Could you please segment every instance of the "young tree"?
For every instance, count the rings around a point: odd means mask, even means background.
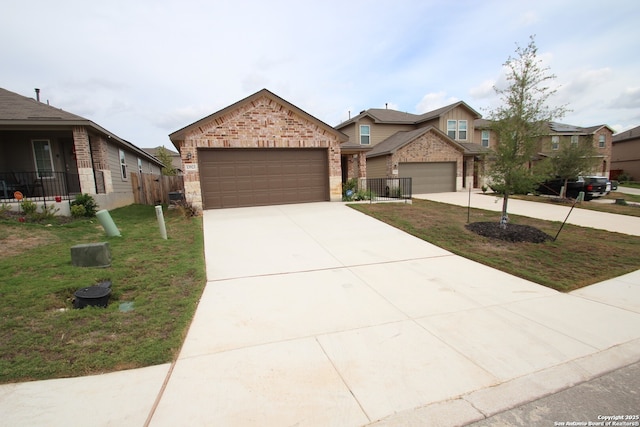
[[[173,166],[171,157],[169,153],[165,148],[161,146],[157,151],[157,157],[164,166],[162,169],[162,174],[166,176],[173,176],[177,175],[177,171]]]
[[[549,97],[556,92],[547,85],[557,76],[549,73],[549,67],[543,67],[537,53],[534,36],[530,36],[530,43],[525,47],[517,46],[515,59],[510,56],[504,64],[508,85],[506,89],[501,89],[494,86],[494,91],[499,95],[502,105],[491,112],[492,128],[497,138],[497,145],[494,151],[490,175],[494,187],[503,193],[503,201],[501,223],[505,227],[508,220],[508,201],[511,194],[531,191],[543,179],[531,170],[530,164],[539,147],[542,137],[548,133],[548,123],[563,116],[566,110],[564,106],[552,108],[547,105]]]
[[[561,198],[565,198],[568,180],[590,172],[601,161],[596,157],[598,153],[591,138],[586,138],[574,143],[565,140],[560,145],[557,154],[549,159],[551,175],[558,177],[564,181],[563,189],[560,195]]]

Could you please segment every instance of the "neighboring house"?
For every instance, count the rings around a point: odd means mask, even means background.
[[[19,190],[26,197],[43,204],[58,199],[68,200],[83,192],[93,196],[101,209],[110,209],[131,204],[134,199],[130,177],[130,171],[160,174],[161,163],[154,157],[89,120],[38,101],[0,88],[0,197],[4,203],[15,202],[14,193]],[[58,203],[61,214],[68,214],[68,203]]]
[[[237,207],[341,200],[343,169],[341,162],[341,143],[348,139],[345,135],[304,111],[267,90],[265,89],[195,122],[169,135],[170,139],[179,152],[184,164],[184,181],[186,201],[198,209]],[[351,152],[354,157],[358,152],[355,148]]]
[[[542,139],[539,149],[541,155],[545,157],[553,157],[563,143],[580,144],[591,144],[595,147],[599,161],[598,164],[591,172],[595,175],[608,177],[611,166],[612,143],[613,131],[608,125],[600,125],[585,127],[563,124],[555,122],[549,122],[549,134]]]
[[[640,126],[631,129],[612,136],[611,179],[615,179],[623,172],[627,175],[631,176],[634,181],[640,181]]]
[[[484,151],[474,139],[474,121],[482,116],[465,103],[461,101],[421,115],[412,114],[389,109],[368,109],[335,127],[348,136],[350,146],[370,147],[371,149],[366,155],[366,177],[371,178],[400,177],[411,177],[414,194],[453,191],[457,191],[470,185],[479,186],[478,166],[482,161]]]
[[[596,175],[608,177],[611,166],[612,142],[613,131],[608,125],[599,125],[588,127],[583,127],[553,122],[549,122],[546,134],[540,141],[536,158],[532,162],[546,158],[553,157],[563,144],[567,143],[582,144],[588,143],[593,145],[596,149],[599,160],[598,165],[590,172]],[[481,119],[475,121],[476,137],[480,142],[481,146],[491,149],[496,148],[497,140],[495,133],[490,128],[491,122],[488,120]]]
[[[163,147],[165,149],[171,160],[171,165],[178,175],[183,175],[182,165],[182,161],[179,153],[169,149]],[[141,149],[158,159],[158,150],[162,147],[157,147],[155,148],[143,148]]]

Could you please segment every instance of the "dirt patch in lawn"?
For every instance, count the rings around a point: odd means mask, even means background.
[[[5,257],[9,257],[19,255],[33,248],[53,243],[59,239],[56,236],[46,230],[37,230],[31,229],[27,232],[21,227],[5,226],[0,234],[0,258]]]
[[[504,226],[494,221],[495,222],[477,222],[465,225],[467,229],[485,237],[511,242],[518,242],[541,243],[552,239],[552,237],[540,230],[532,226],[517,224],[508,224]]]

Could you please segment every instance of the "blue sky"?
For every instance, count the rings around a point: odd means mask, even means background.
[[[457,1],[408,0],[385,1],[203,0],[108,0],[101,2],[83,0],[25,1],[5,3],[0,19],[0,87],[35,98],[34,88],[41,88],[41,100],[91,120],[141,147],[170,146],[168,134],[258,91],[264,87],[332,126],[367,108],[391,108],[419,114],[462,99],[484,116],[499,103],[492,86],[504,83],[502,64],[535,34],[540,59],[556,76],[557,93],[551,101],[554,105],[568,104],[570,111],[561,122],[583,126],[607,124],[619,132],[640,124],[640,31],[636,21],[640,15],[640,3],[634,0],[578,1],[461,0]]]

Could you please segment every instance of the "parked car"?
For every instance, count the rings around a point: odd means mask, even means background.
[[[607,178],[595,176],[582,176],[567,181],[566,197],[573,198],[577,198],[580,192],[584,192],[584,200],[590,200],[607,194]],[[561,188],[565,183],[563,179],[559,178],[555,178],[544,182],[537,188],[536,193],[559,196],[560,194]]]
[[[587,177],[582,177],[585,183],[585,199],[587,194],[589,194],[591,198],[595,198],[607,195],[610,191],[610,185],[609,181],[606,177],[596,176],[585,176]],[[608,184],[609,182],[609,189],[607,189]]]
[[[616,191],[618,188],[619,182],[616,180],[611,180],[611,191]]]

